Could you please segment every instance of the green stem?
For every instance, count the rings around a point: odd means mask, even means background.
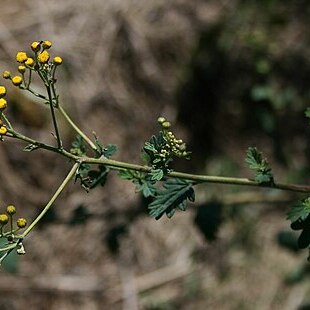
[[[30,93],[34,95],[34,96],[44,100],[48,101],[48,98],[45,96],[41,94],[36,92],[28,86],[28,87],[24,89],[30,92]]]
[[[41,219],[46,213],[50,208],[55,201],[75,174],[80,164],[81,163],[75,163],[72,167],[71,169],[64,180],[56,191],[55,193],[47,204],[41,212],[30,225],[23,233],[22,236],[22,238],[26,237],[32,230]]]
[[[2,113],[2,116],[8,126],[8,130],[9,129],[13,130],[13,127],[8,119],[5,115],[6,114]]]
[[[56,119],[54,106],[53,103],[53,99],[51,91],[51,87],[50,85],[46,85],[46,87],[48,95],[48,99],[50,107],[52,118],[53,123],[55,131],[58,147],[60,149],[62,149],[62,142],[60,136]]]
[[[63,116],[73,129],[85,140],[94,151],[97,151],[97,147],[96,146],[91,140],[91,139],[86,136],[80,128],[76,125],[63,108],[59,105],[58,109]]]
[[[45,149],[56,153],[61,154],[65,156],[70,159],[75,160],[75,161],[79,159],[80,158],[70,153],[63,149],[59,149],[56,147],[43,143],[37,141],[18,132],[12,129],[10,129],[9,128],[7,137],[14,138],[34,145],[38,147],[39,148]]]
[[[167,174],[168,177],[184,179],[192,181],[199,183],[215,183],[235,185],[251,186],[258,187],[271,188],[275,189],[292,191],[297,192],[310,193],[310,186],[305,185],[287,184],[282,183],[266,184],[262,184],[250,179],[244,178],[227,177],[215,176],[201,175],[191,174],[180,172],[171,172]],[[150,167],[127,163],[108,159],[98,159],[85,157],[80,160],[83,162],[94,164],[103,164],[109,167],[113,168],[117,168],[133,170],[148,173],[153,169]]]
[[[3,248],[0,248],[0,252],[2,252],[10,250],[15,248],[18,243],[19,242],[15,242]]]

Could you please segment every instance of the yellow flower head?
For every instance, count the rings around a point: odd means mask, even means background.
[[[4,225],[8,223],[9,219],[7,215],[5,214],[0,214],[0,225]]]
[[[33,43],[32,41],[31,48],[34,52],[38,52],[40,49],[40,42],[36,41],[34,41]]]
[[[18,52],[16,56],[16,58],[17,62],[24,63],[28,58],[27,54],[25,53],[27,52]]]
[[[16,213],[16,209],[14,205],[11,205],[7,206],[7,213],[10,215],[12,215]]]
[[[53,61],[55,65],[59,65],[62,64],[62,60],[63,61],[61,57],[57,56],[55,57],[54,57]]]
[[[4,110],[7,106],[7,102],[6,99],[2,98],[0,100],[0,111]]]
[[[26,71],[26,67],[22,65],[20,65],[19,67],[18,65],[18,70],[20,73],[24,73]]]
[[[52,46],[52,42],[47,40],[45,40],[42,45],[43,49],[48,49]]]
[[[6,135],[7,131],[7,128],[5,126],[1,126],[0,129],[0,135]]]
[[[4,97],[6,94],[6,88],[5,87],[0,85],[0,98]]]
[[[23,81],[22,77],[18,76],[14,76],[12,79],[12,81],[13,85],[18,86],[20,86],[21,85]]]
[[[26,60],[25,64],[28,66],[32,66],[34,63],[34,59],[30,57]]]
[[[39,62],[44,64],[47,63],[50,57],[49,53],[46,51],[44,51],[40,53],[37,58]]]
[[[4,79],[8,79],[12,76],[11,75],[9,71],[4,71],[3,73],[3,77]]]
[[[22,228],[26,227],[27,223],[27,220],[24,218],[19,218],[16,223],[18,224],[16,225],[20,228]]]

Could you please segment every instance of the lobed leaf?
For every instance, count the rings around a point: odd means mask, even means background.
[[[179,179],[168,179],[163,186],[164,190],[159,191],[153,202],[148,206],[150,215],[158,220],[166,213],[167,217],[170,218],[172,217],[177,209],[184,211],[186,210],[186,205],[187,199],[191,201],[195,201],[195,195],[193,187],[191,182],[185,180]]]

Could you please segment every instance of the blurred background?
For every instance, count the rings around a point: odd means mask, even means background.
[[[173,168],[183,171],[214,175],[254,177],[243,162],[247,146],[256,146],[263,151],[271,164],[276,180],[283,182],[309,183],[309,123],[303,113],[309,103],[310,57],[310,5],[309,1],[249,0],[156,0],[150,1],[118,0],[44,0],[2,0],[0,15],[0,70],[16,71],[15,55],[18,50],[28,51],[30,43],[37,40],[51,40],[53,44],[52,54],[61,56],[65,61],[58,71],[58,88],[61,101],[71,115],[90,136],[94,130],[104,144],[113,143],[119,147],[116,159],[138,163],[143,142],[158,130],[157,117],[163,115],[172,121],[176,135],[186,141],[193,154],[191,161],[176,161]],[[289,229],[286,213],[293,202],[305,196],[275,191],[216,185],[197,186],[197,202],[184,213],[178,213],[171,219],[154,220],[147,216],[146,203],[134,190],[134,186],[110,174],[106,186],[87,193],[77,185],[71,184],[38,226],[25,241],[26,256],[11,255],[0,274],[0,309],[109,309],[309,309],[309,268],[306,261],[307,253],[296,249],[296,236]],[[33,220],[57,188],[70,166],[66,160],[45,151],[23,152],[23,144],[6,138],[0,147],[0,208],[4,210],[7,204],[15,204],[20,215]],[[46,110],[25,93],[17,90],[4,80],[0,83],[8,87],[8,116],[14,126],[27,135],[45,141],[50,141],[52,129]],[[69,149],[75,134],[60,120],[65,146]]]

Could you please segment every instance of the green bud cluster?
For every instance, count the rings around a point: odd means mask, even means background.
[[[182,139],[177,139],[173,132],[171,130],[171,123],[168,121],[163,117],[159,117],[157,122],[161,125],[162,129],[163,137],[166,142],[165,144],[160,151],[160,152],[159,156],[163,158],[164,159],[173,157],[177,157],[189,159],[190,151],[189,153],[186,149],[186,145],[183,141]]]

